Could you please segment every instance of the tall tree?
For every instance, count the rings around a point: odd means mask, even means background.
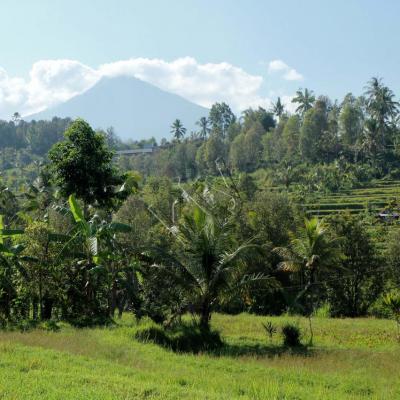
[[[300,150],[303,157],[310,161],[315,162],[323,159],[323,155],[321,151],[323,147],[324,138],[328,131],[327,108],[325,102],[321,101],[317,101],[315,107],[310,108],[304,115],[300,133]]]
[[[272,104],[272,112],[279,118],[284,114],[285,110],[285,108],[281,101],[281,99],[282,98],[278,97],[275,103]]]
[[[395,96],[391,89],[384,85],[381,78],[373,77],[369,82],[366,88],[365,94],[367,98],[367,110],[372,119],[376,120],[380,143],[385,147],[389,126],[389,122],[394,119],[397,114],[399,107],[399,103],[395,100]]]
[[[299,104],[297,108],[296,107],[296,112],[302,114],[300,115],[304,115],[309,109],[311,109],[315,101],[315,97],[313,93],[313,91],[309,90],[306,88],[303,92],[300,88],[296,93],[296,97],[292,98],[292,103],[297,103]]]
[[[270,129],[274,128],[276,124],[272,112],[267,112],[264,108],[260,107],[258,109],[254,109],[250,108],[242,112],[243,127],[243,131],[249,131],[254,124],[261,124],[261,125],[265,131],[269,131]]]
[[[382,273],[379,269],[380,261],[377,256],[377,251],[363,220],[359,217],[349,215],[332,218],[330,225],[334,230],[337,236],[341,237],[340,246],[345,257],[340,264],[341,268],[334,269],[327,283],[329,302],[333,316],[345,316],[354,317],[365,315],[369,307],[378,296],[382,288]]]
[[[209,126],[209,122],[207,118],[205,117],[201,117],[196,123],[196,125],[200,127],[199,136],[204,140],[205,140],[209,134],[211,130]]]
[[[361,106],[359,101],[350,94],[347,94],[342,104],[341,110],[339,116],[339,129],[340,137],[344,145],[349,146],[354,146],[361,136],[363,127],[363,114]]]
[[[209,120],[213,133],[218,134],[225,138],[229,126],[235,122],[236,118],[231,109],[226,103],[222,102],[223,103],[217,103],[213,104],[210,110],[209,115]]]
[[[51,163],[50,168],[53,174],[54,182],[61,190],[62,194],[66,197],[73,194],[84,201],[85,205],[94,204],[111,207],[116,196],[115,186],[122,184],[123,178],[114,167],[112,162],[113,154],[106,146],[104,136],[99,133],[95,133],[88,123],[81,119],[76,119],[65,132],[65,140],[54,145],[50,151],[49,156]]]
[[[177,119],[172,123],[171,128],[171,132],[176,140],[180,143],[181,139],[185,136],[186,132],[186,128],[183,126],[182,122],[178,119]]]

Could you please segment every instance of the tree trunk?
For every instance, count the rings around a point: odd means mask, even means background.
[[[201,308],[200,321],[200,326],[201,330],[208,331],[209,331],[210,327],[209,324],[211,316],[211,312],[209,303],[206,301],[204,302],[203,303]]]
[[[52,316],[53,300],[47,297],[44,297],[42,301],[41,318],[41,320],[50,320]]]
[[[312,319],[312,315],[311,312],[308,316],[309,325],[310,335],[310,339],[309,343],[312,347],[313,343],[313,336]]]

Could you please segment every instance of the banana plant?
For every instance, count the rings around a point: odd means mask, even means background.
[[[11,302],[14,290],[13,279],[13,265],[17,268],[24,277],[26,277],[26,273],[20,262],[20,255],[24,248],[21,244],[13,245],[9,245],[8,240],[23,234],[23,230],[17,229],[7,229],[5,228],[2,215],[0,215],[0,281],[1,279],[0,298],[2,311],[5,317],[9,317],[11,308]]]
[[[110,299],[110,308],[112,313],[114,312],[116,301],[119,271],[122,260],[127,258],[122,249],[118,241],[117,234],[130,232],[132,228],[128,225],[116,222],[108,222],[101,219],[96,213],[90,220],[86,220],[82,209],[76,200],[74,195],[70,195],[68,200],[70,209],[75,222],[75,231],[70,240],[75,242],[79,241],[83,249],[79,263],[87,268],[88,273],[86,286],[90,289],[91,281],[93,282],[101,276],[105,276],[109,285]]]

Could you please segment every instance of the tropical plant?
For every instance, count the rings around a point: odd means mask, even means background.
[[[272,112],[279,118],[284,114],[285,108],[281,101],[281,99],[282,98],[278,97],[275,103],[272,104]]]
[[[272,341],[273,334],[274,335],[277,331],[277,329],[274,324],[270,321],[265,322],[267,323],[262,323],[262,325],[265,331],[269,338],[270,342]]]
[[[199,135],[201,139],[205,140],[209,134],[211,130],[209,127],[209,122],[207,118],[205,117],[201,117],[196,123],[197,127],[198,125],[200,129]]]
[[[10,241],[23,233],[23,230],[15,229],[6,229],[3,222],[3,216],[0,214],[0,309],[1,317],[8,319],[10,318],[12,301],[16,295],[16,288],[14,287],[13,276],[13,269],[16,268],[25,277],[25,271],[20,263],[19,259],[24,248],[21,244],[12,245],[14,244]]]
[[[253,282],[266,278],[260,275],[246,275],[246,265],[243,261],[245,253],[248,249],[256,247],[249,242],[239,245],[235,242],[232,232],[232,219],[217,218],[213,213],[194,202],[184,214],[177,225],[168,228],[170,233],[175,240],[176,247],[173,252],[156,252],[160,249],[153,249],[158,260],[157,267],[162,269],[167,273],[171,275],[186,294],[187,305],[191,304],[196,312],[200,317],[200,327],[205,330],[209,330],[209,324],[212,312],[219,303],[230,298]]]
[[[283,343],[285,346],[292,347],[297,347],[301,345],[301,341],[300,340],[301,336],[301,332],[299,327],[298,326],[293,324],[287,323],[282,327]]]
[[[343,257],[341,251],[338,238],[332,237],[327,227],[322,221],[315,218],[309,219],[305,218],[304,225],[296,234],[291,233],[290,245],[287,247],[278,247],[273,250],[283,259],[278,266],[280,270],[292,273],[296,273],[299,275],[301,288],[296,298],[295,302],[305,295],[309,295],[309,308],[307,312],[310,328],[310,344],[313,340],[313,333],[311,321],[311,317],[314,310],[313,293],[314,286],[316,285],[318,276],[325,272],[331,268],[336,266],[338,261]]]
[[[395,96],[393,92],[388,87],[384,85],[381,78],[373,77],[369,82],[366,88],[365,94],[367,98],[367,109],[370,115],[377,123],[381,135],[380,139],[384,145],[385,143],[385,132],[388,127],[389,120],[395,117],[399,108],[399,102],[394,100]]]
[[[384,296],[383,301],[384,306],[386,306],[390,311],[392,315],[394,320],[396,321],[397,329],[397,338],[400,343],[400,294],[396,293],[388,293],[388,294]]]
[[[313,105],[315,101],[315,97],[313,93],[313,91],[309,90],[306,88],[303,93],[302,89],[300,89],[296,92],[296,96],[292,99],[292,103],[297,103],[299,104],[297,108],[296,107],[296,112],[301,114],[302,115],[307,111],[312,108]]]
[[[177,119],[172,123],[171,128],[171,132],[176,140],[179,142],[184,136],[186,132],[186,128],[183,126],[182,122],[178,119]]]
[[[70,195],[68,200],[70,209],[75,222],[75,227],[70,235],[70,239],[65,246],[65,250],[68,250],[68,245],[74,244],[78,246],[78,250],[75,255],[77,259],[77,264],[80,268],[84,279],[85,294],[91,299],[95,298],[95,291],[100,277],[103,277],[103,282],[107,283],[108,305],[108,311],[110,315],[113,315],[116,305],[117,288],[119,272],[119,267],[123,258],[127,259],[123,249],[119,245],[117,238],[117,234],[130,232],[131,228],[129,225],[112,221],[112,223],[100,218],[99,214],[95,214],[90,220],[86,220],[82,209],[73,195]]]

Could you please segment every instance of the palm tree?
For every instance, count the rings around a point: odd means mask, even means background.
[[[292,103],[299,103],[299,105],[296,109],[296,112],[301,114],[302,115],[308,110],[312,107],[315,101],[315,97],[313,93],[313,91],[309,90],[307,89],[308,88],[304,89],[304,94],[300,88],[296,93],[296,97],[292,98]]]
[[[236,244],[231,233],[233,221],[221,221],[210,212],[196,204],[187,212],[176,226],[168,228],[175,240],[176,246],[173,252],[166,252],[161,249],[153,249],[154,257],[158,260],[154,266],[160,268],[171,276],[182,288],[188,303],[200,317],[200,329],[209,330],[209,325],[212,312],[215,306],[222,300],[226,300],[251,283],[266,278],[260,275],[246,275],[243,259],[245,251],[254,245],[247,243],[240,245]]]
[[[176,140],[179,141],[183,138],[186,132],[186,128],[183,125],[179,119],[176,119],[171,126],[171,132]]]
[[[200,131],[199,133],[200,137],[204,140],[206,139],[211,130],[209,127],[209,120],[205,117],[201,117],[196,123],[196,125],[200,127]]]
[[[284,114],[285,108],[281,101],[281,99],[282,98],[278,97],[276,102],[272,104],[272,112],[279,118]]]
[[[291,234],[291,238],[289,247],[279,247],[273,250],[281,256],[283,260],[278,266],[281,270],[299,274],[302,288],[295,301],[297,301],[306,294],[310,294],[310,308],[307,313],[309,320],[311,337],[310,342],[312,345],[313,337],[313,332],[311,322],[311,316],[313,311],[312,290],[316,282],[319,275],[333,266],[343,257],[339,245],[339,239],[332,237],[329,233],[325,224],[316,218],[306,219],[303,228],[299,231],[297,235]]]
[[[366,88],[365,94],[367,98],[367,110],[372,118],[376,121],[380,137],[379,139],[382,145],[385,145],[385,137],[389,127],[389,122],[395,118],[400,104],[394,100],[395,96],[393,92],[388,87],[384,85],[381,78],[373,77],[369,82]]]

